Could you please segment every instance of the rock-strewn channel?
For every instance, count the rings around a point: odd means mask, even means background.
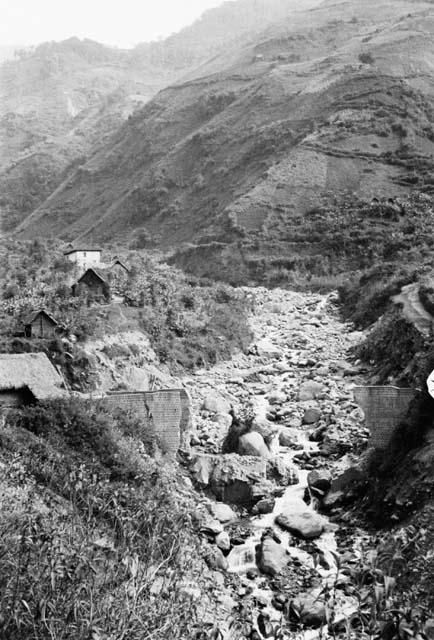
[[[349,349],[361,340],[362,335],[339,319],[333,297],[276,290],[252,289],[249,293],[256,298],[251,323],[255,338],[248,355],[240,354],[208,371],[200,371],[184,381],[191,394],[196,416],[189,467],[195,486],[204,492],[205,500],[198,509],[202,534],[210,547],[213,567],[223,572],[225,583],[233,598],[232,631],[226,628],[227,638],[257,638],[272,637],[273,624],[318,629],[330,619],[324,588],[334,587],[333,624],[338,624],[356,608],[356,602],[339,571],[339,556],[357,558],[357,542],[364,538],[364,531],[351,530],[345,522],[345,498],[353,479],[359,476],[356,467],[367,440],[361,413],[353,399],[352,386],[364,383],[364,371],[349,359]]]

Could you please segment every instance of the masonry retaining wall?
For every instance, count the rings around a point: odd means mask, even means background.
[[[377,449],[385,449],[389,444],[397,428],[406,416],[411,402],[419,392],[417,390],[409,388],[401,388],[390,386],[368,386],[364,387],[354,387],[354,394],[355,400],[363,411],[365,418],[365,423],[370,433],[370,445]]]
[[[189,434],[191,427],[191,404],[187,392],[183,389],[171,389],[167,390],[130,392],[109,392],[107,396],[108,405],[114,409],[119,408],[136,413],[143,421],[144,429],[154,434],[158,444],[163,452],[173,457],[180,450],[185,451],[189,449]]]

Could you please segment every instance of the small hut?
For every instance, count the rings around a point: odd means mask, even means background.
[[[113,263],[110,268],[111,273],[116,276],[119,277],[125,277],[129,275],[130,273],[130,269],[125,263],[118,259],[115,259]]]
[[[28,338],[52,338],[55,336],[58,326],[57,321],[49,314],[44,310],[37,311],[34,311],[23,317],[22,322],[24,335]]]
[[[100,272],[93,268],[88,268],[72,287],[73,292],[75,295],[80,287],[86,287],[90,293],[92,293],[95,297],[108,298],[110,294],[110,287],[107,280]]]
[[[45,400],[65,397],[67,393],[64,381],[62,377],[44,353],[27,353],[25,354],[0,354],[0,411],[6,409],[22,406]]]

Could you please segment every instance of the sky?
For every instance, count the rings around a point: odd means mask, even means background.
[[[222,4],[223,0],[0,0],[0,46],[26,46],[52,40],[62,40],[73,36],[89,38],[107,44],[122,47],[131,47],[138,43],[165,37],[191,23],[207,9]]]

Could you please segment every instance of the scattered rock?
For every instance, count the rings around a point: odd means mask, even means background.
[[[277,524],[291,533],[299,537],[306,539],[311,539],[319,537],[324,530],[326,522],[325,518],[310,509],[300,499],[300,505],[290,505],[284,512],[277,516],[276,520]]]
[[[265,338],[256,343],[254,349],[259,356],[264,356],[275,357],[280,358],[281,354],[281,347],[272,343],[269,339]]]
[[[255,418],[252,422],[251,431],[260,433],[264,439],[270,437],[276,427],[273,425],[266,419]]]
[[[270,393],[268,397],[268,400],[271,405],[280,404],[281,404],[285,403],[287,399],[287,395],[284,392],[280,391],[275,391],[271,393]]]
[[[225,531],[223,531],[217,535],[215,540],[217,547],[223,551],[229,551],[231,547],[231,544],[229,534]]]
[[[210,518],[206,518],[202,523],[200,528],[202,532],[209,533],[212,535],[218,535],[223,532],[223,526],[218,520]]]
[[[257,500],[254,496],[254,490],[257,484],[265,480],[266,470],[266,460],[262,458],[247,456],[240,456],[236,454],[229,454],[227,455],[213,456],[216,460],[210,482],[211,489],[217,498],[230,504],[234,504],[246,506],[252,506]]]
[[[290,448],[297,444],[294,439],[294,438],[290,432],[285,431],[285,429],[282,429],[279,434],[279,442],[281,446]]]
[[[269,450],[265,443],[264,439],[259,432],[250,432],[245,434],[239,438],[239,442],[238,451],[240,455],[245,456],[252,456],[259,457],[268,458],[270,454]]]
[[[285,425],[290,428],[297,429],[301,428],[302,424],[302,420],[300,417],[296,416],[292,416],[289,420],[285,421]]]
[[[265,573],[274,576],[279,574],[287,564],[289,559],[284,547],[269,537],[265,537],[261,544],[259,562],[260,569]]]
[[[329,491],[323,500],[322,505],[324,509],[332,509],[352,502],[360,493],[364,486],[367,478],[361,468],[355,466],[349,468],[342,474],[332,481],[331,486]]]
[[[312,489],[317,489],[325,493],[330,489],[332,481],[332,476],[329,470],[325,469],[318,470],[314,470],[309,473],[307,478],[308,482],[308,486]]]
[[[317,423],[320,420],[321,416],[321,412],[319,409],[313,408],[309,408],[305,410],[302,421],[304,425],[309,425]]]
[[[207,551],[206,556],[205,554],[205,559],[210,569],[220,570],[223,571],[227,571],[228,567],[228,562],[221,550],[217,547],[210,547]]]
[[[217,413],[212,417],[212,421],[218,424],[224,428],[224,429],[228,429],[232,426],[233,419],[231,415],[227,413]]]
[[[269,480],[264,479],[259,482],[253,485],[251,489],[252,502],[255,504],[264,498],[271,498],[277,495],[281,495],[284,491],[284,487],[276,487],[275,483]]]
[[[324,390],[324,386],[320,383],[313,381],[304,381],[300,386],[298,398],[300,402],[315,400]]]
[[[290,613],[304,625],[311,628],[318,628],[327,623],[326,609],[323,601],[316,597],[310,594],[301,594],[290,603]]]
[[[226,398],[219,394],[215,393],[210,393],[204,400],[202,405],[202,409],[208,411],[209,413],[222,414],[229,414],[231,407],[231,403]]]
[[[293,485],[298,483],[299,479],[298,473],[296,468],[282,456],[277,456],[269,459],[267,462],[267,471],[266,469],[267,479],[276,480],[280,485],[285,486]]]
[[[253,508],[252,513],[255,514],[268,514],[273,512],[276,503],[275,498],[269,497],[271,498],[264,498],[259,501]]]
[[[196,454],[192,459],[190,469],[194,479],[199,485],[204,486],[208,486],[210,482],[211,478],[215,465],[215,457],[210,455],[204,454]]]
[[[192,458],[190,469],[194,480],[202,487],[210,487],[217,499],[226,503],[251,506],[260,498],[253,498],[253,493],[257,484],[266,481],[266,459],[252,456],[240,456],[236,454],[216,455],[199,453]]]
[[[237,515],[232,509],[229,505],[222,503],[210,503],[209,509],[213,517],[221,523],[227,524],[234,522],[238,519]]]

